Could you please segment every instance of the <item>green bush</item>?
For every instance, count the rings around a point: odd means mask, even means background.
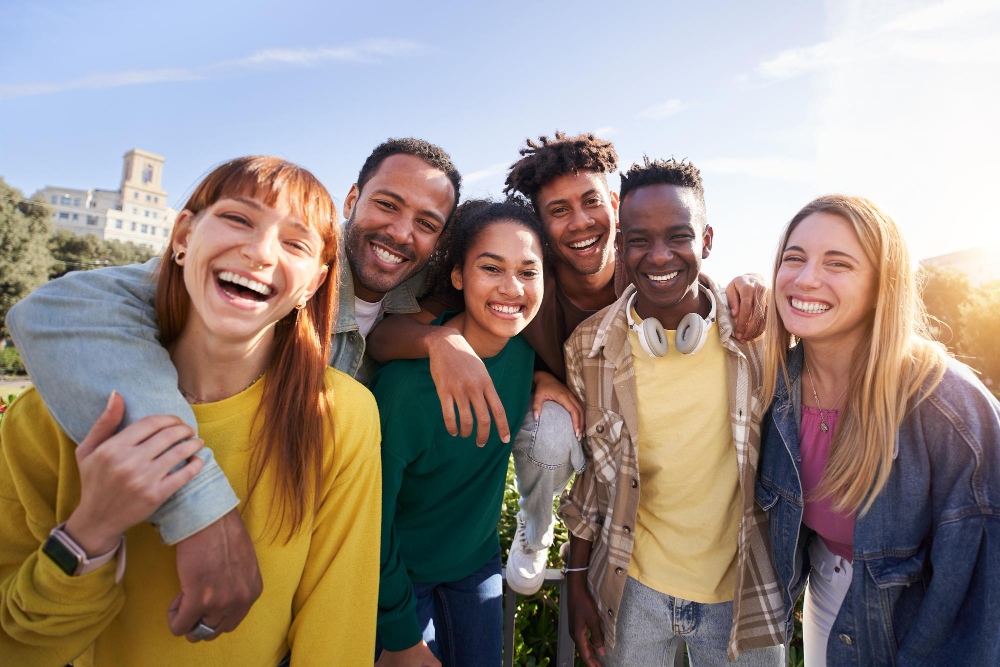
[[[9,346],[0,351],[0,373],[22,375],[27,372],[15,347]]]
[[[513,664],[525,667],[542,667],[555,663],[558,633],[559,586],[545,584],[539,592],[531,596],[519,596],[516,604]],[[515,490],[513,467],[511,462],[508,469],[501,519],[498,527],[501,545],[502,561],[506,564],[508,551],[516,529],[516,518],[519,494]],[[801,667],[803,663],[801,622],[802,600],[801,595],[795,606],[795,634],[789,652],[789,666]],[[555,528],[555,543],[549,551],[548,564],[549,568],[561,568],[562,564],[558,556],[559,546],[568,539],[567,528],[558,521]],[[583,665],[577,657],[574,664]]]

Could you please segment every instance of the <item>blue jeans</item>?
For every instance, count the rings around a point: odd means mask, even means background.
[[[497,666],[501,664],[503,619],[501,563],[499,551],[494,557],[473,574],[457,581],[437,583],[414,583],[417,613],[425,641],[444,667]],[[376,636],[376,661],[382,650],[380,642]]]
[[[614,650],[608,652],[601,662],[609,667],[672,665],[681,640],[686,642],[691,667],[734,665],[745,667],[782,667],[785,663],[783,645],[744,651],[734,664],[729,662],[727,652],[733,615],[732,601],[711,604],[692,602],[661,593],[644,585],[632,577],[627,577],[616,626],[616,640]]]
[[[530,408],[515,436],[512,452],[518,491],[520,512],[525,522],[525,536],[527,545],[536,550],[551,547],[555,522],[553,512],[553,497],[559,494],[567,484],[574,472],[581,472],[586,464],[580,441],[576,438],[569,413],[555,401],[545,401],[537,421]]]

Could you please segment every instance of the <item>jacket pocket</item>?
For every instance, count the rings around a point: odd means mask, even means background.
[[[585,450],[588,458],[587,465],[592,467],[595,475],[600,482],[610,485],[614,484],[622,453],[620,442],[623,436],[624,419],[621,415],[613,411],[598,407],[586,406]]]
[[[924,549],[909,557],[888,557],[867,561],[866,568],[874,586],[869,600],[878,600],[878,604],[868,604],[869,625],[874,630],[879,627],[884,634],[884,645],[889,646],[894,654],[899,648],[899,642],[908,632],[915,620],[926,591],[925,585],[927,550]]]
[[[774,506],[778,499],[778,495],[776,491],[766,486],[758,479],[755,484],[755,499],[757,503],[764,511],[768,511]]]
[[[925,551],[921,551],[913,556],[906,558],[883,558],[867,562],[867,568],[876,586],[882,589],[898,586],[907,586],[922,580],[925,573]]]

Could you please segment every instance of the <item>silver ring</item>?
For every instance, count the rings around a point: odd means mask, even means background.
[[[197,625],[190,633],[199,639],[204,640],[212,638],[216,634],[216,629],[211,627],[200,621]]]

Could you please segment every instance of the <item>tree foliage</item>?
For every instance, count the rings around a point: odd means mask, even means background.
[[[923,297],[928,312],[932,317],[932,327],[936,336],[959,359],[980,373],[981,380],[995,393],[1000,387],[1000,316],[1000,282],[986,283],[973,288],[965,276],[955,271],[936,269],[926,269],[924,277]]]
[[[51,278],[56,278],[74,270],[87,270],[104,266],[114,266],[145,262],[156,254],[151,249],[128,242],[113,240],[102,240],[92,233],[81,237],[66,231],[59,231],[57,235],[51,238],[47,244],[54,261],[49,273]]]
[[[47,242],[52,230],[50,207],[38,197],[27,201],[21,191],[8,185],[0,177],[0,337],[6,335],[5,320],[7,312],[19,300],[32,290],[48,280],[52,257],[47,248]]]

